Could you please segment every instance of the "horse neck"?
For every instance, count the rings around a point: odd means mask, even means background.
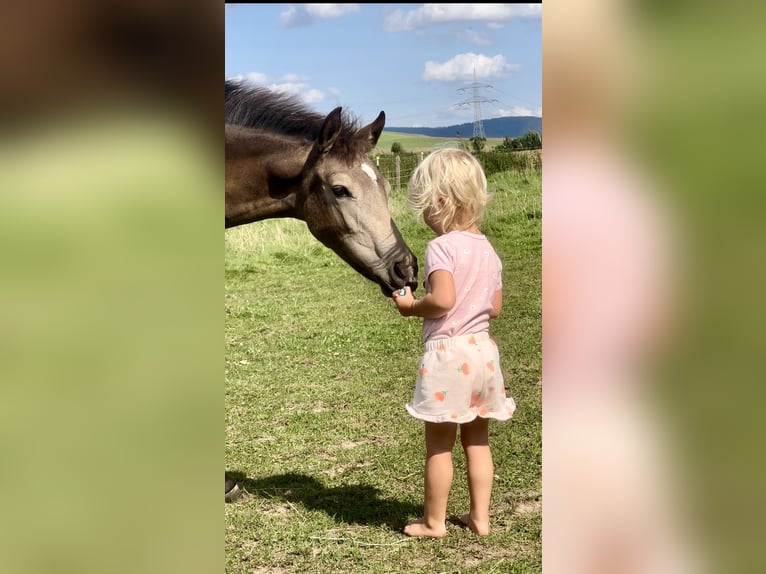
[[[226,129],[226,228],[266,219],[285,217],[300,218],[297,206],[297,195],[301,188],[301,170],[311,149],[311,144],[300,140],[275,136],[270,134],[254,134],[251,129]]]

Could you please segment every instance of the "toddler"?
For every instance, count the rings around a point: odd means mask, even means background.
[[[410,536],[441,537],[446,534],[446,508],[453,477],[452,452],[459,429],[467,464],[470,511],[460,520],[475,533],[482,536],[490,533],[489,508],[494,472],[488,434],[488,419],[509,420],[516,409],[515,400],[506,396],[496,343],[489,335],[489,321],[499,315],[502,305],[502,264],[491,244],[478,228],[488,201],[487,181],[480,164],[469,152],[447,148],[430,153],[416,169],[409,182],[408,200],[413,210],[438,236],[427,244],[425,255],[425,296],[416,300],[409,288],[393,293],[393,299],[401,315],[423,317],[422,333],[424,345],[413,398],[406,406],[408,413],[424,422],[426,451],[424,507],[423,517],[407,525],[403,531]]]

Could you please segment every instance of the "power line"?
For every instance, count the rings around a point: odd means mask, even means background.
[[[476,73],[474,67],[474,81],[470,86],[458,89],[457,91],[461,91],[472,90],[472,99],[461,102],[455,105],[462,107],[472,105],[474,113],[473,132],[473,138],[477,138],[486,139],[481,114],[481,103],[489,103],[496,102],[499,100],[485,98],[480,95],[480,88],[493,88],[493,86],[485,84],[479,84],[476,80]]]

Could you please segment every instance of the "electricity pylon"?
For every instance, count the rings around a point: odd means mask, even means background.
[[[474,68],[474,81],[470,86],[458,89],[458,91],[465,91],[471,88],[473,96],[471,100],[460,102],[456,105],[463,107],[472,104],[474,112],[473,133],[473,138],[477,138],[486,139],[481,114],[481,103],[489,103],[496,102],[499,100],[480,97],[480,88],[492,88],[492,85],[480,84],[476,81],[476,74]]]

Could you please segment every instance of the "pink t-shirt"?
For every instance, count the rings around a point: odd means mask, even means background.
[[[502,288],[502,264],[494,249],[485,236],[462,231],[453,231],[440,236],[428,243],[425,254],[425,293],[431,292],[429,277],[435,270],[446,270],[453,275],[456,294],[455,305],[446,315],[438,319],[424,319],[422,331],[424,342],[444,338],[489,331],[489,318],[495,293]]]

